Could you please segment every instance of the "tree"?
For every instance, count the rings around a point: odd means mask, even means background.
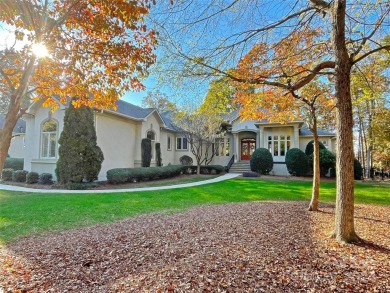
[[[56,170],[55,170],[58,182],[62,184],[75,183],[80,183],[85,179],[89,182],[94,181],[99,174],[104,157],[100,148],[97,144],[97,140],[96,131],[94,125],[93,111],[89,107],[83,106],[76,108],[71,104],[66,110],[64,120],[64,127],[59,139],[59,158],[57,162]]]
[[[389,85],[389,81],[386,72],[388,67],[388,63],[384,54],[377,54],[368,58],[352,71],[351,90],[353,101],[355,123],[358,133],[358,156],[365,166],[366,173],[366,177],[369,177],[370,170],[375,164],[373,157],[374,148],[384,143],[383,141],[380,141],[381,136],[374,132],[376,122],[379,122],[376,116],[386,108],[386,99],[385,95]]]
[[[335,222],[333,234],[338,241],[349,242],[358,241],[354,226],[353,137],[352,132],[353,123],[350,85],[352,68],[367,57],[382,50],[390,50],[390,44],[379,41],[386,31],[384,23],[388,21],[390,9],[386,2],[367,1],[363,4],[341,0],[328,1],[322,0],[308,0],[306,5],[298,1],[284,1],[278,4],[278,13],[272,13],[269,8],[274,6],[262,7],[259,1],[234,1],[223,4],[216,0],[205,6],[196,1],[191,1],[191,5],[198,5],[199,14],[194,13],[197,9],[192,10],[192,22],[187,17],[181,34],[176,31],[172,34],[167,33],[162,36],[167,39],[166,47],[170,47],[170,52],[176,52],[175,58],[182,58],[184,66],[190,62],[195,76],[226,76],[237,82],[252,85],[276,86],[286,93],[293,94],[317,78],[331,75],[336,107],[335,109],[337,141],[337,189]],[[318,53],[311,68],[300,67],[298,62],[293,72],[283,72],[283,76],[266,71],[269,66],[278,61],[273,58],[276,49],[273,45],[294,34],[322,26],[323,32],[314,38],[315,42],[309,47],[305,48],[306,52]],[[219,37],[209,36],[207,41],[211,41],[197,49],[187,43],[181,46],[172,38],[183,37],[184,34],[188,35],[188,29],[191,25],[199,31],[199,23],[203,22],[206,29],[212,27],[212,18],[220,20],[224,27],[228,27],[231,20],[233,31],[228,35],[224,34]],[[257,55],[252,55],[267,62],[263,67],[265,71],[260,71],[255,75],[237,76],[227,71],[248,47],[253,49],[257,46]],[[284,61],[294,60],[294,54],[286,54]],[[277,82],[279,77],[284,77],[288,84]],[[371,43],[374,47],[367,49],[366,43]],[[267,23],[263,26],[252,27],[260,23]],[[246,5],[245,9],[237,6],[241,4]],[[187,11],[194,7],[187,4]],[[278,17],[271,20],[266,16]],[[267,41],[268,47],[261,47]],[[229,18],[229,13],[237,13]],[[199,44],[196,40],[192,43]],[[288,81],[298,76],[295,80]],[[175,13],[181,13],[178,9]],[[325,46],[326,50],[320,49]],[[348,5],[348,16],[346,13]],[[175,65],[177,71],[177,61]]]
[[[216,152],[214,147],[215,139],[220,137],[220,128],[222,120],[221,120],[220,116],[214,115],[207,115],[199,112],[187,113],[182,111],[176,115],[175,120],[177,125],[181,125],[179,130],[181,134],[188,142],[191,152],[195,157],[197,165],[197,173],[199,176],[201,164],[208,165],[212,160]]]
[[[222,78],[215,80],[211,81],[207,94],[204,101],[199,110],[204,113],[215,114],[220,115],[229,113],[238,108],[236,103],[234,101],[236,91],[234,87],[230,82],[229,78]]]
[[[169,111],[176,111],[176,105],[170,101],[169,100],[168,96],[166,94],[162,93],[158,90],[157,90],[153,92],[148,92],[147,96],[144,97],[142,101],[143,106],[146,107],[154,108],[158,109],[161,113]]]
[[[156,44],[155,33],[144,25],[144,18],[149,10],[148,0],[130,1],[126,0],[110,1],[97,1],[77,0],[51,1],[3,0],[0,4],[0,23],[11,30],[16,39],[15,43],[0,51],[0,77],[2,86],[6,89],[9,100],[4,127],[0,131],[0,172],[10,145],[12,132],[17,120],[24,114],[27,108],[21,106],[23,100],[32,95],[34,99],[44,99],[44,105],[55,108],[59,105],[53,100],[53,95],[58,96],[63,104],[68,97],[78,97],[77,101],[73,102],[76,107],[82,105],[111,108],[115,108],[115,103],[124,92],[133,89],[138,90],[144,88],[140,80],[148,74],[148,69],[155,61],[153,50]],[[49,57],[37,58],[47,49]]]

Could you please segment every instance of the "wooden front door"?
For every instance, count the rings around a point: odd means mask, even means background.
[[[256,143],[255,139],[250,138],[246,138],[241,140],[241,160],[250,160],[250,158],[253,152],[255,151],[256,147]]]

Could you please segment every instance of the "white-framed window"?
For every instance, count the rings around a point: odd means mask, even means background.
[[[41,131],[41,158],[54,158],[56,157],[57,149],[57,131],[58,125],[56,121],[52,119],[43,122],[42,124]]]
[[[268,136],[268,149],[274,157],[284,157],[289,149],[291,148],[291,136],[289,135],[272,135]]]
[[[171,136],[167,136],[167,150],[172,150]]]
[[[177,137],[176,140],[176,150],[188,150],[188,143],[187,138],[183,137]]]

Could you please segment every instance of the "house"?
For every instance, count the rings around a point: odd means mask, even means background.
[[[23,158],[25,155],[25,137],[26,123],[24,119],[19,119],[16,124],[16,125],[13,130],[11,144],[8,153],[9,156],[15,158]],[[0,117],[0,128],[3,128],[4,123],[5,119],[5,115],[1,114]]]
[[[308,143],[313,139],[312,132],[306,126],[303,121],[294,121],[286,124],[274,123],[270,123],[267,121],[253,121],[249,120],[245,121],[240,120],[239,111],[235,110],[230,114],[225,117],[229,125],[230,125],[226,140],[229,146],[229,154],[234,156],[234,161],[238,166],[240,162],[245,162],[249,160],[252,153],[258,148],[265,148],[269,150],[273,156],[274,164],[272,174],[285,176],[289,175],[285,163],[285,156],[288,150],[292,148],[298,148],[304,151]],[[334,152],[336,140],[334,134],[324,130],[318,129],[318,133],[320,140],[329,150]],[[248,164],[246,164],[246,169],[249,170]],[[246,170],[241,166],[240,170]]]
[[[152,141],[152,166],[156,165],[155,143],[160,143],[162,156],[162,161],[164,165],[180,163],[180,157],[187,155],[194,159],[187,141],[177,129],[170,118],[168,113],[161,113],[155,108],[144,108],[122,101],[117,101],[117,110],[94,110],[94,119],[98,145],[102,150],[105,158],[99,176],[100,181],[105,179],[107,170],[114,168],[132,168],[141,166],[141,140],[149,137]],[[217,139],[214,146],[216,153],[211,163],[226,166],[233,157],[236,163],[244,162],[248,166],[248,160],[255,149],[259,147],[269,148],[274,157],[274,175],[287,175],[287,171],[284,161],[285,154],[289,148],[298,147],[304,150],[308,142],[312,139],[311,134],[304,125],[303,121],[297,121],[282,125],[282,124],[253,121],[241,121],[237,110],[225,117],[231,127],[224,137]],[[24,170],[54,174],[58,155],[58,140],[63,127],[66,105],[59,104],[59,109],[53,112],[42,106],[42,101],[37,101],[31,105],[24,117],[26,124],[26,130],[25,143],[26,149]],[[334,135],[327,132],[320,132],[321,141],[333,151],[334,145]]]

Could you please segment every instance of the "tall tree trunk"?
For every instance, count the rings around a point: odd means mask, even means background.
[[[309,205],[309,211],[318,211],[319,198],[320,178],[320,169],[319,146],[319,141],[317,129],[317,120],[314,107],[312,105],[311,109],[312,121],[312,125],[310,130],[312,131],[314,140],[313,147],[314,145],[313,158],[313,179],[312,194],[311,201]]]
[[[354,161],[352,128],[353,124],[352,105],[350,87],[350,81],[351,63],[346,46],[345,33],[345,24],[346,0],[335,0],[332,7],[332,42],[335,52],[335,94],[337,102],[336,113],[337,154],[336,159],[336,167],[337,171],[336,182],[337,186],[336,197],[335,225],[333,235],[338,241],[345,242],[353,242],[358,240],[354,227],[354,172],[353,165]]]

